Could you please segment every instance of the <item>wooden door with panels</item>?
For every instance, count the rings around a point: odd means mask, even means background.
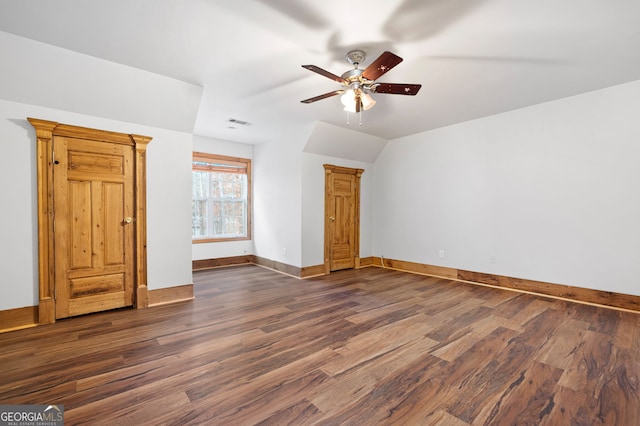
[[[134,203],[133,146],[58,136],[52,141],[55,157],[53,173],[55,222],[54,226],[56,319],[133,305],[134,241],[133,207]]]
[[[146,194],[145,188],[146,146],[152,138],[65,125],[32,118],[28,119],[36,129],[38,162],[38,201],[40,286],[39,323],[49,323],[62,318],[129,306],[148,307],[146,280]]]
[[[324,260],[325,274],[342,269],[359,268],[360,264],[359,252],[360,218],[360,178],[364,170],[336,166],[325,164],[325,241]]]

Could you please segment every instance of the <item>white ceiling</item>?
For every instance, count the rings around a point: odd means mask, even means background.
[[[0,31],[9,33],[204,87],[193,132],[203,136],[250,143],[273,139],[293,125],[320,121],[347,128],[347,118],[337,96],[308,105],[299,101],[340,88],[336,82],[300,67],[309,63],[339,75],[352,67],[343,59],[347,51],[356,47],[367,51],[365,67],[386,49],[402,57],[404,61],[378,80],[383,82],[423,84],[417,97],[375,93],[376,107],[363,113],[361,126],[352,114],[348,128],[386,139],[394,138],[618,84],[640,79],[640,0],[340,0],[3,0],[0,4]],[[248,126],[232,126],[229,117],[252,123]],[[3,67],[11,63],[3,57]]]

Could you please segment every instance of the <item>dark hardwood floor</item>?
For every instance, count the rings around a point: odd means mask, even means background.
[[[194,273],[196,300],[144,310],[119,310],[84,316],[34,328],[0,334],[0,404],[64,404],[66,425],[249,425],[253,424],[402,425],[640,425],[640,315],[372,267],[334,273],[327,277],[299,280],[256,266],[238,266]]]

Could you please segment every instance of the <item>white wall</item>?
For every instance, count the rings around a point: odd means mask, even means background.
[[[253,233],[252,229],[252,239],[248,240],[224,242],[202,243],[192,244],[192,259],[195,260],[240,256],[247,254],[254,254]],[[250,159],[253,157],[253,145],[215,139],[194,135],[193,140],[193,151]]]
[[[389,143],[374,165],[374,255],[430,264],[630,294],[640,295],[637,279],[640,274],[640,192],[637,187],[640,180],[640,81],[630,83],[398,139]],[[445,259],[438,258],[438,250],[445,250]],[[496,263],[488,262],[495,255]]]
[[[252,159],[253,155],[253,145],[223,140],[216,139],[195,135],[193,137],[193,152],[202,152],[248,159]]]
[[[374,163],[380,153],[388,142],[386,139],[374,136],[354,130],[350,128],[345,128],[322,122],[316,122],[314,129],[304,147],[304,152],[308,153],[324,155],[330,157],[364,162],[369,164]]]
[[[255,255],[298,267],[302,266],[301,228],[302,212],[302,150],[314,126],[310,124],[296,129],[275,140],[256,145],[253,153],[254,201],[254,235]]]
[[[365,170],[361,178],[360,223],[360,257],[367,257],[372,256],[372,183],[373,179],[372,172],[372,164],[359,161],[355,161],[315,154],[304,153],[302,157],[302,266],[309,266],[320,265],[324,263],[324,210],[325,188],[325,170],[322,164],[330,164],[343,167],[360,168]]]
[[[191,264],[191,231],[192,223],[191,216],[192,158],[192,134],[147,127],[145,135],[155,138],[149,143],[147,158],[148,167],[147,174],[148,231],[147,235],[148,245],[148,272],[149,290],[170,287],[192,283]]]
[[[35,149],[35,131],[25,118],[32,117],[74,125],[128,133],[134,133],[154,137],[148,146],[147,162],[148,242],[148,283],[150,290],[192,283],[191,275],[190,202],[192,138],[190,134],[83,115],[30,105],[0,100],[0,138],[4,155],[0,157],[0,198],[2,202],[2,219],[0,223],[0,270],[2,274],[0,281],[0,310],[38,305],[37,216]]]
[[[167,77],[21,37],[0,31],[0,57],[4,59],[4,66],[0,67],[0,97],[5,100],[63,110],[98,117],[107,117],[113,119],[186,132],[192,132],[200,102],[202,87]]]

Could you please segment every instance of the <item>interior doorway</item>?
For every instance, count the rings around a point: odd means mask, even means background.
[[[324,264],[325,274],[342,269],[359,268],[360,264],[359,250],[360,230],[360,179],[364,170],[337,166],[325,164],[325,191]]]
[[[147,307],[146,261],[146,147],[151,138],[61,124],[43,120],[28,118],[36,130],[37,142],[39,276],[39,299],[38,314],[40,323],[53,323],[56,319],[127,306]]]

